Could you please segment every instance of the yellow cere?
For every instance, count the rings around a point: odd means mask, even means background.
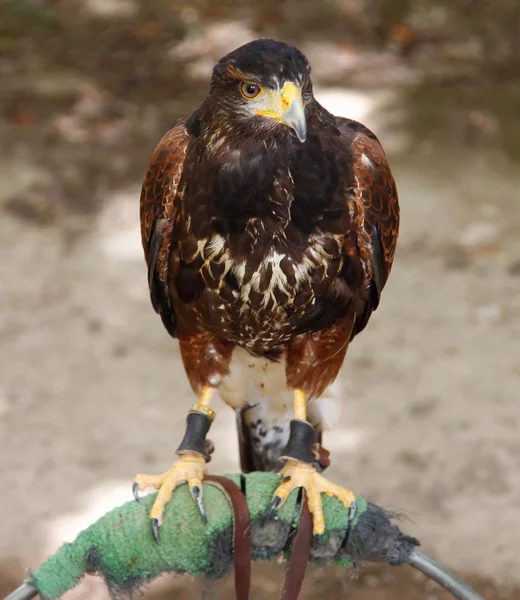
[[[282,106],[283,110],[287,110],[290,106],[294,100],[298,100],[302,103],[302,98],[301,93],[299,89],[295,84],[289,82],[284,85],[281,96],[282,98]]]
[[[294,83],[286,82],[283,88],[281,94],[271,90],[266,90],[264,96],[262,104],[262,108],[255,110],[256,114],[262,116],[271,118],[277,121],[283,121],[283,113],[288,110],[294,100],[296,100],[302,103],[302,97],[299,89]]]

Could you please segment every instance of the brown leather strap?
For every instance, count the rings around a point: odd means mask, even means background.
[[[236,600],[248,600],[249,596],[251,576],[251,540],[249,524],[249,511],[245,497],[237,485],[231,480],[225,477],[210,475],[205,477],[204,482],[209,483],[218,487],[225,493],[229,500],[233,511],[234,535],[233,553],[234,559],[234,575]]]
[[[280,600],[297,600],[300,592],[311,550],[313,525],[311,514],[309,510],[305,492],[303,492],[303,497],[301,513],[297,531],[294,540]]]
[[[330,456],[330,452],[324,448],[320,445],[317,451],[317,460],[320,467],[322,472],[329,467],[331,463]]]

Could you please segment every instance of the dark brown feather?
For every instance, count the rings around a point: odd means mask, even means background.
[[[344,195],[351,219],[343,239],[342,264],[336,283],[343,282],[346,288],[352,291],[351,298],[341,316],[332,309],[329,314],[334,314],[334,323],[328,323],[327,316],[320,318],[309,309],[305,319],[313,318],[316,324],[321,323],[317,331],[311,334],[295,336],[288,344],[287,367],[287,378],[290,386],[305,390],[310,397],[318,397],[335,379],[342,365],[349,343],[366,325],[372,312],[377,308],[382,290],[387,280],[392,266],[399,230],[399,209],[397,189],[384,152],[375,135],[363,125],[353,120],[336,118],[343,142],[350,150],[353,185]]]
[[[368,294],[366,306],[357,317],[353,332],[354,336],[365,328],[372,311],[377,308],[382,290],[388,278],[392,265],[399,231],[399,207],[397,189],[384,150],[374,134],[360,123],[345,118],[337,118],[340,129],[347,143],[351,143],[352,153],[352,165],[356,186],[352,196],[355,230],[355,245],[358,251],[358,257],[363,266],[364,280]],[[351,239],[345,238],[345,254],[352,254]]]
[[[218,385],[227,372],[232,350],[236,345],[272,359],[286,358],[288,385],[304,389],[313,398],[335,379],[349,343],[366,325],[378,302],[392,265],[398,231],[399,213],[396,187],[384,153],[376,137],[360,123],[331,115],[313,99],[307,61],[298,51],[271,41],[255,42],[264,55],[241,50],[226,57],[216,67],[208,97],[188,121],[181,121],[163,137],[151,160],[141,195],[141,226],[152,301],[170,333],[179,337],[186,371],[195,391],[206,385]],[[298,81],[304,91],[308,134],[303,145],[286,126],[238,117],[236,78],[265,82],[274,78],[283,53],[278,75]]]

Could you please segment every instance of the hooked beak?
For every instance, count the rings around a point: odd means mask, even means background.
[[[283,112],[280,120],[294,130],[300,142],[304,143],[307,133],[307,128],[302,97],[300,91],[297,86],[292,83],[286,83],[282,91],[282,104]]]
[[[267,94],[266,101],[260,110],[254,111],[259,115],[271,118],[288,126],[293,129],[302,144],[306,139],[307,128],[302,97],[299,88],[290,81],[284,84],[281,94],[271,91]]]

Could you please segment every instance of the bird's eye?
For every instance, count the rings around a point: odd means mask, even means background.
[[[243,82],[240,85],[240,91],[243,97],[247,99],[252,99],[258,96],[261,92],[261,88],[258,84]]]

